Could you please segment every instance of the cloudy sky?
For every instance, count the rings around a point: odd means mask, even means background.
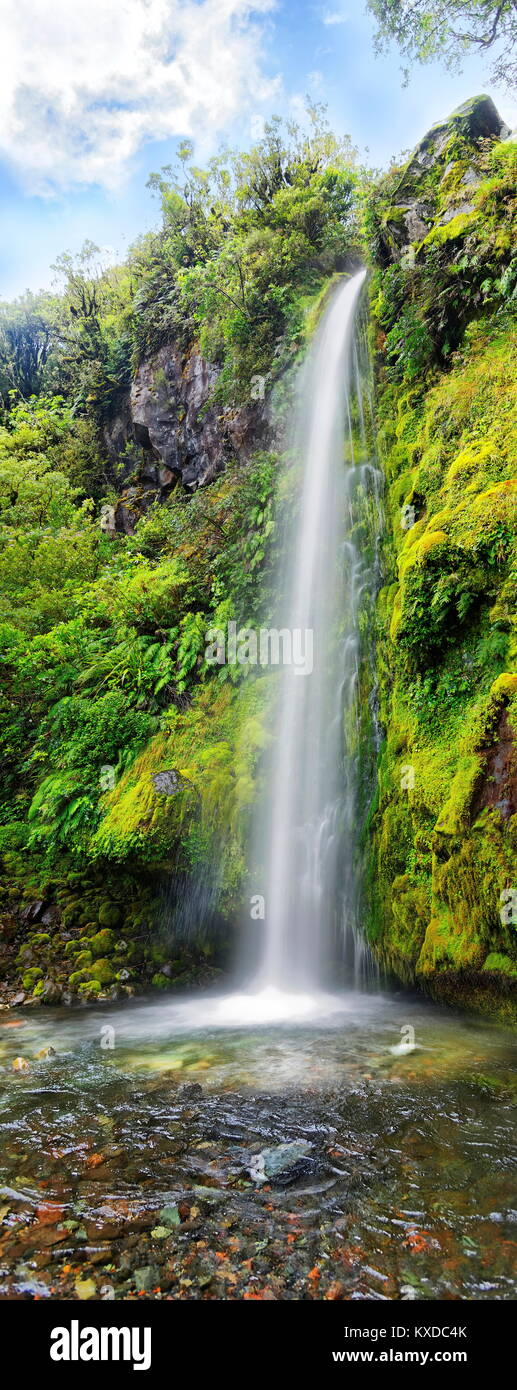
[[[254,139],[262,119],[272,113],[298,115],[306,94],[327,104],[332,125],[339,133],[347,133],[377,167],[413,145],[428,126],[475,92],[489,89],[509,124],[516,124],[517,110],[505,93],[492,88],[480,59],[468,60],[461,75],[450,76],[437,67],[417,68],[408,87],[402,87],[398,52],[376,58],[373,46],[373,23],[362,0],[331,0],[330,4],[297,0],[101,0],[1,0],[0,13],[2,80],[0,87],[0,298],[52,284],[51,264],[60,250],[77,250],[87,236],[116,257],[158,218],[155,201],[145,185],[150,172],[171,161],[178,138],[193,137],[199,161],[211,155],[221,141],[245,146]]]

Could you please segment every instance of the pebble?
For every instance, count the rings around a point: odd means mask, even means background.
[[[19,1056],[14,1059],[12,1063],[12,1069],[17,1072],[28,1072],[30,1069],[30,1064],[26,1058]]]
[[[313,1147],[311,1143],[303,1141],[288,1142],[263,1150],[253,1158],[249,1169],[251,1177],[258,1183],[263,1183],[296,1167],[301,1161],[309,1156]]]

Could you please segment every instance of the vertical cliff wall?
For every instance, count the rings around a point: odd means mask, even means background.
[[[517,640],[517,483],[516,200],[517,146],[489,99],[479,97],[429,133],[403,168],[392,171],[370,200],[368,225],[373,251],[372,304],[379,393],[379,442],[385,474],[388,526],[383,585],[378,602],[380,719],[383,732],[376,799],[365,842],[369,858],[368,933],[382,961],[405,981],[418,981],[440,997],[509,1013],[517,974]]]

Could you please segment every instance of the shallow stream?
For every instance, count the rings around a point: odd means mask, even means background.
[[[83,1010],[21,1010],[0,1015],[1,1102],[0,1107],[0,1294],[8,1298],[339,1299],[509,1299],[515,1297],[515,1246],[514,1043],[509,1032],[406,995],[348,993],[314,999],[270,993],[253,997],[215,995]]]

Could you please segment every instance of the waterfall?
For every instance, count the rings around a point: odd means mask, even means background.
[[[368,954],[358,931],[356,850],[357,790],[361,753],[357,714],[360,649],[359,621],[365,595],[376,587],[370,537],[380,530],[378,475],[368,456],[355,328],[365,271],[359,272],[336,289],[321,319],[309,353],[299,373],[291,435],[293,453],[300,466],[287,530],[283,571],[278,578],[280,627],[293,635],[300,630],[307,653],[310,633],[313,646],[312,662],[303,670],[293,664],[283,664],[279,677],[278,713],[257,837],[265,910],[252,990],[315,993],[329,981],[329,965],[339,952],[355,973]]]

